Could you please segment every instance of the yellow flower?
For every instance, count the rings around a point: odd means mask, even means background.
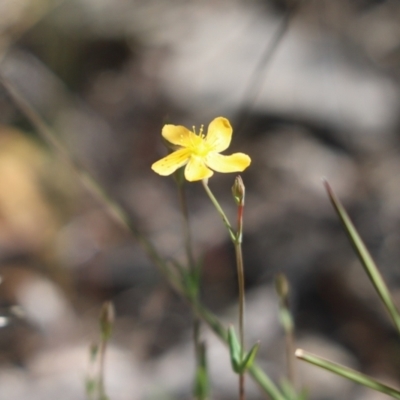
[[[250,164],[251,160],[248,155],[241,153],[237,153],[227,156],[219,153],[227,149],[230,145],[232,134],[232,128],[229,121],[225,118],[221,117],[216,117],[209,125],[207,135],[203,135],[201,129],[199,135],[189,130],[183,126],[169,125],[165,125],[162,130],[162,135],[167,141],[176,146],[179,146],[177,150],[153,164],[152,169],[157,173],[161,175],[166,176],[171,174],[181,167],[186,165],[185,170],[185,178],[189,181],[196,181],[208,178],[213,175],[213,170],[221,173],[238,172],[245,170]]]

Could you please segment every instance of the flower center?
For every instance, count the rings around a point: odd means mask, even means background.
[[[192,155],[204,158],[211,150],[211,149],[210,145],[205,142],[205,136],[203,133],[203,125],[201,125],[199,132],[200,133],[196,133],[196,130],[194,126],[192,127],[193,131],[196,135],[191,142],[190,147],[190,148]]]
[[[201,141],[191,148],[194,155],[201,157],[205,157],[209,152],[210,150],[209,146],[205,143],[204,139],[201,138]]]

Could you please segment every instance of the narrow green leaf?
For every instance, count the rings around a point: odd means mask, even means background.
[[[241,364],[241,373],[245,372],[249,367],[253,365],[257,352],[259,348],[260,343],[258,341],[250,350],[244,358],[242,363]]]
[[[195,386],[194,391],[195,399],[202,400],[208,399],[207,398],[209,391],[209,382],[207,374],[207,372],[202,366],[198,366],[197,368],[195,382]]]
[[[295,389],[291,383],[288,379],[283,379],[281,383],[282,392],[287,400],[297,400],[297,394]]]
[[[93,363],[96,361],[98,355],[99,349],[99,348],[98,344],[92,343],[90,346],[89,350],[90,362]]]
[[[196,269],[187,273],[187,281],[186,279],[187,288],[188,292],[192,299],[196,299],[198,296],[200,289],[200,276]]]
[[[239,343],[233,326],[230,326],[228,332],[228,339],[230,355],[231,363],[233,369],[235,373],[241,373],[241,354],[240,345]]]
[[[249,369],[248,371],[250,375],[253,379],[266,394],[270,396],[271,400],[286,400],[280,390],[277,386],[271,379],[255,362]],[[215,315],[206,308],[199,303],[191,303],[191,305],[198,316],[202,318],[210,327],[217,336],[225,343],[229,346],[229,337],[227,330],[223,326]]]
[[[357,383],[388,395],[396,399],[400,399],[400,390],[393,388],[378,381],[368,376],[344,366],[330,361],[315,355],[311,354],[300,349],[295,352],[296,357],[300,359],[327,370],[338,375]]]
[[[281,388],[286,400],[307,400],[308,396],[308,394],[307,390],[303,388],[299,393],[294,386],[288,379],[284,378],[281,383]]]
[[[97,385],[97,384],[96,380],[92,378],[87,378],[85,382],[85,385],[86,393],[90,398],[94,393],[96,389]]]
[[[298,400],[307,400],[309,396],[308,394],[308,390],[306,389],[302,389],[300,393],[299,392]]]
[[[377,292],[388,312],[395,326],[400,334],[400,315],[392,299],[389,291],[371,256],[344,208],[327,181],[325,181],[324,184],[330,199],[342,223],[359,258],[366,272]]]
[[[254,363],[249,369],[249,373],[253,378],[265,392],[270,396],[272,400],[287,400],[274,383],[265,373],[265,372]]]
[[[193,285],[195,292],[195,293],[197,297],[200,291],[201,281],[203,269],[203,260],[201,259],[199,259],[196,264],[194,270],[193,268],[192,275]]]

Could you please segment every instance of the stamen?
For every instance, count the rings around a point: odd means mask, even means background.
[[[204,125],[203,124],[200,126],[200,130],[199,135],[202,139],[203,138],[206,136],[204,135],[203,134]]]
[[[196,133],[196,129],[194,125],[192,127],[193,133],[197,134]]]

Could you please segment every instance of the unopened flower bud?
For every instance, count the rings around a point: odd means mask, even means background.
[[[245,187],[242,179],[240,175],[238,175],[235,179],[234,185],[232,187],[232,193],[235,201],[237,205],[241,205],[242,206],[244,205],[245,193]]]
[[[275,288],[278,295],[280,299],[285,300],[288,298],[289,290],[289,285],[286,276],[280,273],[275,276]]]

